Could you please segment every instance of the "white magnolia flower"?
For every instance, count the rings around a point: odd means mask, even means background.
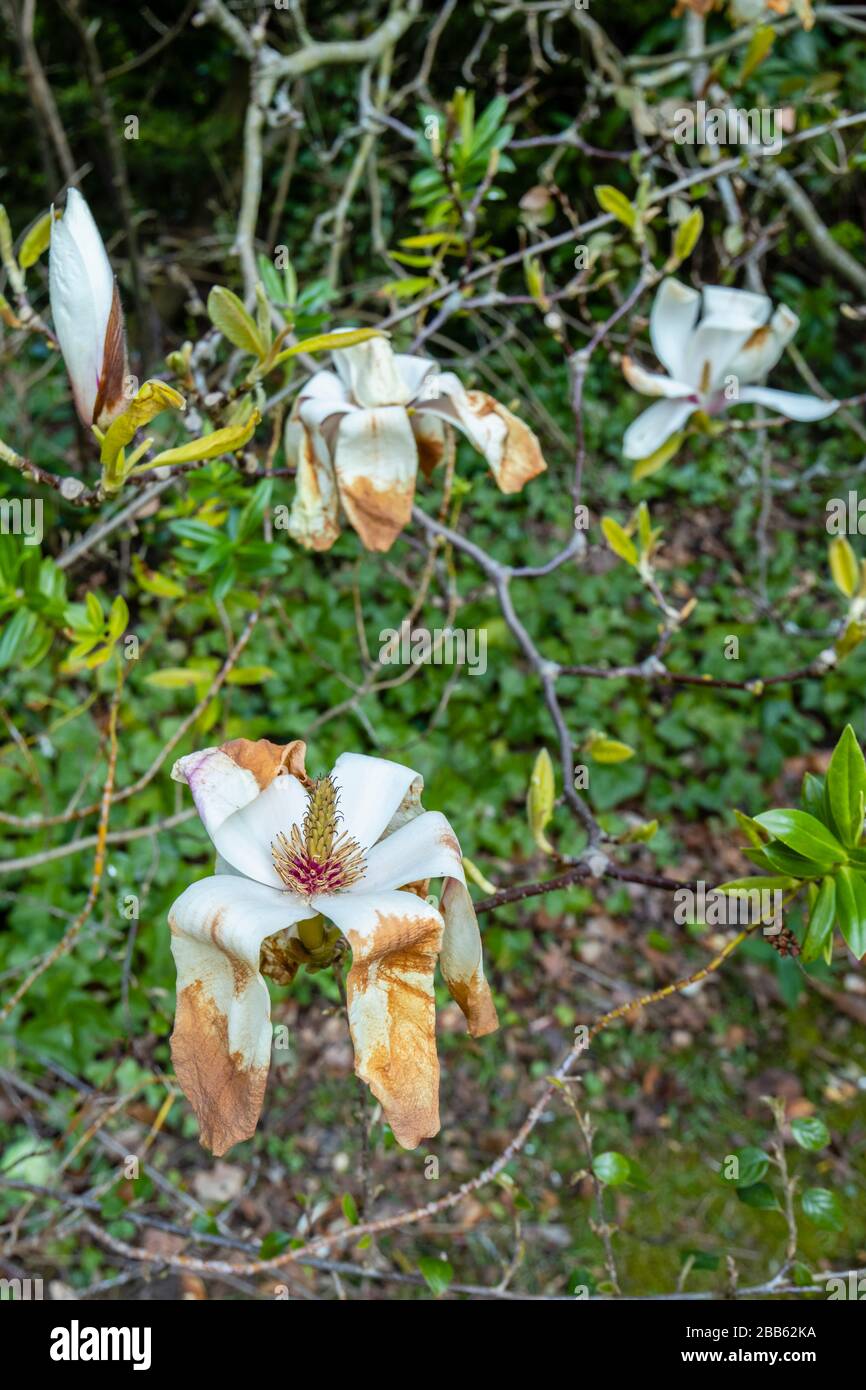
[[[669,375],[656,375],[646,371],[626,355],[622,360],[622,370],[629,384],[642,394],[664,398],[643,412],[627,429],[622,446],[627,459],[642,459],[654,453],[699,409],[712,416],[732,405],[747,403],[762,404],[796,421],[813,421],[825,418],[838,408],[838,402],[755,385],[766,377],[797,330],[800,321],[786,306],[779,306],[771,316],[772,300],[761,294],[715,286],[705,286],[702,294],[670,277],[659,286],[650,315],[650,337],[655,353]]]
[[[128,372],[124,325],[117,284],[102,240],[85,198],[74,188],[69,188],[64,215],[59,222],[52,218],[49,260],[49,292],[55,330],[70,379],[78,415],[86,429],[95,424],[104,431],[129,404],[124,395],[124,380]]]
[[[446,984],[467,1018],[470,1033],[480,1037],[499,1026],[482,965],[480,933],[464,879],[460,846],[445,816],[421,808],[422,779],[410,769],[385,759],[342,753],[329,775],[312,783],[304,769],[305,745],[299,740],[284,746],[241,739],[179,759],[171,776],[187,783],[217,853],[216,874],[189,886],[168,914],[177,973],[177,1013],[171,1048],[177,1076],[199,1119],[201,1142],[218,1155],[254,1133],[262,1105],[272,1046],[269,994],[262,971],[285,983],[303,961],[314,968],[327,966],[347,941],[353,957],[347,980],[348,1015],[357,1072],[379,1100],[398,1142],[409,1149],[439,1130],[433,975],[438,956]],[[440,911],[425,900],[429,878],[445,878]]]
[[[427,477],[453,446],[453,425],[460,429],[486,459],[501,491],[514,494],[546,467],[537,438],[525,424],[485,392],[465,389],[455,373],[440,373],[435,363],[422,357],[395,353],[383,336],[332,352],[335,371],[318,371],[303,388],[295,402],[285,435],[287,461],[296,466],[296,491],[288,531],[306,548],[330,549],[340,532],[340,506],[368,550],[388,550],[410,518],[419,463]]]

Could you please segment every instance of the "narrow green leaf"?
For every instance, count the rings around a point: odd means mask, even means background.
[[[825,877],[822,882],[810,914],[809,924],[802,948],[802,961],[807,964],[819,958],[824,948],[825,943],[832,932],[836,914],[836,886],[833,877]]]
[[[866,953],[866,880],[857,872],[848,867],[842,867],[835,873],[836,895],[836,913],[843,937],[853,954],[860,960]]]
[[[859,843],[863,826],[862,804],[866,786],[866,761],[850,723],[845,728],[835,747],[826,775],[826,793],[833,820],[844,844],[853,848]]]
[[[762,813],[755,818],[771,835],[799,854],[830,866],[845,862],[847,858],[843,847],[831,832],[819,821],[808,813],[797,809],[785,808]]]

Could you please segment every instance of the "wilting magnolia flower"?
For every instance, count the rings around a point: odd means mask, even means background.
[[[84,197],[75,188],[69,188],[64,215],[59,222],[52,218],[49,263],[50,300],[55,330],[70,379],[78,415],[86,429],[95,424],[104,431],[129,403],[124,394],[124,380],[128,372],[123,316],[117,286],[102,239]]]
[[[328,776],[311,782],[304,769],[305,743],[296,741],[284,746],[241,739],[179,759],[171,775],[188,785],[217,853],[216,874],[190,885],[175,902],[169,914],[178,990],[172,1053],[177,1076],[199,1119],[202,1143],[218,1155],[254,1133],[262,1105],[272,1045],[269,996],[262,972],[288,982],[301,962],[321,969],[348,943],[354,956],[347,980],[348,1015],[357,1072],[379,1100],[398,1142],[409,1149],[439,1130],[433,975],[436,960],[475,1037],[493,1031],[499,1023],[483,970],[478,925],[464,879],[460,847],[446,818],[419,805],[423,780],[409,768],[381,758],[343,753]],[[440,912],[425,899],[429,878],[445,878]]]
[[[286,429],[286,452],[289,463],[296,466],[296,491],[288,530],[302,546],[319,550],[330,549],[340,532],[340,506],[368,550],[387,551],[410,518],[418,465],[427,477],[454,445],[452,426],[459,428],[486,459],[501,491],[514,494],[546,467],[537,438],[527,426],[485,392],[465,389],[458,378],[424,357],[396,354],[383,336],[332,352],[335,371],[318,371],[299,393]]]
[[[761,294],[715,286],[705,286],[702,294],[670,277],[659,286],[650,315],[650,337],[655,353],[669,375],[650,374],[626,355],[621,366],[628,383],[643,395],[665,397],[642,413],[627,429],[622,446],[627,459],[642,459],[654,453],[699,409],[712,416],[734,404],[758,403],[800,422],[824,419],[839,407],[837,402],[751,384],[764,380],[797,330],[800,321],[786,306],[779,306],[771,316],[772,300]]]

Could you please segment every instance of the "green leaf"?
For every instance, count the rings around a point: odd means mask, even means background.
[[[263,1239],[259,1248],[259,1258],[266,1260],[282,1254],[291,1244],[292,1237],[282,1232],[274,1231],[267,1234]]]
[[[680,431],[670,437],[655,451],[650,455],[637,461],[633,467],[631,476],[632,482],[637,482],[658,472],[677,454],[686,436],[686,431]]]
[[[438,1297],[447,1290],[453,1278],[453,1269],[450,1263],[437,1257],[425,1256],[418,1261],[418,1268],[432,1293]]]
[[[129,621],[129,612],[126,600],[119,594],[113,601],[108,620],[108,637],[110,641],[117,641],[126,629]]]
[[[836,895],[836,913],[843,937],[853,954],[860,960],[866,953],[866,882],[860,873],[844,866],[835,873]]]
[[[226,685],[252,685],[259,684],[275,677],[277,673],[271,668],[264,665],[251,666],[234,668],[226,677]]]
[[[759,849],[763,847],[769,837],[765,831],[750,817],[737,809],[733,809],[733,814],[738,825],[748,839],[751,845]]]
[[[819,1117],[796,1117],[791,1123],[791,1129],[794,1139],[801,1148],[810,1152],[817,1152],[828,1145],[831,1137],[828,1128]]]
[[[828,866],[825,861],[818,861],[798,854],[777,840],[770,840],[761,850],[749,849],[744,850],[745,856],[762,868],[769,868],[783,875],[787,875],[800,880],[807,880],[821,877],[827,872]]]
[[[762,25],[756,29],[749,42],[738,79],[739,84],[746,82],[751,75],[769,54],[774,44],[776,35],[774,28],[770,25]]]
[[[173,690],[196,687],[200,685],[209,683],[212,679],[212,675],[206,671],[196,670],[188,668],[168,668],[152,673],[145,677],[145,683],[159,689]]]
[[[344,1217],[348,1221],[350,1225],[356,1225],[360,1222],[356,1203],[351,1193],[345,1193],[342,1198],[341,1205]]]
[[[833,820],[844,844],[853,848],[859,843],[863,826],[863,809],[866,792],[866,761],[850,723],[845,728],[835,747],[826,776],[826,793]]]
[[[738,1168],[736,1177],[724,1180],[731,1182],[735,1186],[747,1188],[755,1185],[763,1178],[769,1168],[770,1156],[763,1150],[754,1146],[744,1146],[734,1152],[733,1156],[737,1161]]]
[[[239,298],[230,290],[221,286],[214,286],[210,291],[207,302],[208,315],[215,326],[229,342],[261,359],[265,357],[267,348],[256,323]]]
[[[748,876],[726,882],[715,887],[714,891],[734,894],[755,891],[783,889],[790,888],[797,881],[788,876],[780,875],[764,875]]]
[[[550,756],[546,749],[542,748],[536,757],[531,776],[527,796],[527,815],[529,826],[536,844],[546,853],[552,853],[554,849],[543,832],[552,817],[555,798],[555,780],[553,766]]]
[[[626,761],[635,755],[635,750],[622,741],[610,738],[602,734],[595,733],[587,740],[586,747],[590,757],[596,762],[604,764],[614,764]]]
[[[826,824],[825,793],[825,786],[824,779],[806,771],[803,778],[801,793],[801,798],[803,809]]]
[[[807,812],[795,809],[786,808],[762,813],[755,818],[758,824],[770,832],[772,836],[797,853],[829,867],[846,861],[847,857],[843,847],[831,832],[818,820]]]
[[[612,185],[597,185],[594,190],[597,201],[602,209],[613,216],[632,231],[637,223],[637,211],[627,197]]]
[[[831,541],[828,552],[831,575],[838,589],[848,598],[853,598],[858,589],[859,572],[855,554],[848,540],[843,536],[837,536]]]
[[[49,246],[52,216],[50,211],[44,214],[36,221],[23,238],[18,255],[18,261],[21,268],[26,269],[32,266]]]
[[[631,1165],[629,1159],[621,1153],[616,1151],[607,1151],[594,1157],[592,1166],[593,1172],[600,1182],[607,1186],[620,1186],[628,1181],[631,1173]]]
[[[614,553],[631,565],[637,566],[639,557],[637,549],[633,542],[621,525],[612,517],[604,516],[601,521],[602,530],[608,545]]]
[[[801,1202],[803,1213],[815,1226],[825,1230],[840,1231],[844,1230],[844,1220],[841,1208],[837,1198],[830,1190],[823,1188],[809,1188],[803,1192]]]
[[[701,234],[704,220],[702,210],[694,207],[677,227],[674,242],[673,255],[677,262],[681,262],[689,257],[694,249]]]
[[[778,1201],[770,1185],[762,1181],[750,1186],[741,1186],[737,1188],[737,1198],[746,1205],[755,1209],[764,1210],[778,1210]]]
[[[819,958],[824,948],[825,943],[832,932],[836,914],[836,886],[833,877],[824,877],[811,911],[808,929],[802,946],[802,960],[805,965]]]

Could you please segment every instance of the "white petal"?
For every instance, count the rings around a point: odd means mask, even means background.
[[[177,1014],[172,1040],[172,1055],[178,1079],[198,1118],[202,1144],[218,1155],[254,1133],[261,1107],[269,1066],[272,1035],[268,989],[258,969],[261,945],[265,938],[310,915],[309,906],[288,894],[280,894],[229,874],[202,880],[188,887],[170,909],[171,946],[177,969]]]
[[[394,815],[417,775],[413,770],[393,761],[345,751],[338,758],[330,775],[339,793],[339,808],[342,818],[342,827],[365,851],[378,840]]]
[[[740,390],[738,400],[730,403],[753,403],[763,405],[793,420],[804,422],[818,421],[828,417],[838,409],[840,403],[836,400],[826,401],[809,394],[795,393],[757,386],[745,386]]]
[[[690,401],[670,400],[659,400],[643,412],[627,429],[623,441],[623,455],[629,459],[643,459],[655,453],[667,439],[681,429],[690,416],[698,407]]]
[[[285,769],[299,777],[304,777],[304,756],[307,746],[298,739],[282,746],[265,740],[235,739],[218,748],[212,747],[184,756],[175,762],[171,774],[173,780],[189,785],[198,812],[211,838],[226,818],[252,801]]]
[[[339,423],[334,450],[334,462],[341,502],[348,518],[368,550],[387,551],[410,519],[418,464],[418,452],[406,410],[400,405],[365,411],[345,415]]]
[[[350,942],[354,958],[347,979],[348,1018],[355,1052],[355,1071],[377,1097],[398,1142],[405,1148],[415,1148],[422,1138],[434,1136],[439,1130],[438,1097],[439,1071],[435,1033],[434,966],[442,940],[443,922],[437,910],[411,893],[386,892],[370,895],[344,894],[316,897],[312,904],[339,927]]]
[[[298,417],[310,431],[317,431],[324,421],[330,417],[352,411],[356,408],[349,400],[347,391],[337,374],[329,371],[321,371],[313,376],[302,389],[296,404]]]
[[[673,278],[667,278],[662,282],[655,296],[651,311],[649,328],[652,345],[658,359],[674,379],[681,375],[685,358],[685,350],[688,339],[697,319],[700,300],[699,292]]]
[[[754,331],[754,326],[742,320],[737,324],[722,320],[704,318],[692,334],[687,346],[687,358],[683,365],[683,379],[692,384],[695,389],[708,396],[723,386],[725,376],[732,373],[732,364]]]
[[[784,349],[797,332],[799,320],[795,314],[785,306],[778,306],[769,324],[756,328],[730,365],[730,370],[742,384],[762,381],[778,361]]]
[[[401,378],[411,392],[411,399],[416,398],[422,390],[426,389],[425,383],[429,384],[428,379],[438,374],[438,365],[430,359],[410,354],[396,354],[395,359]]]
[[[374,409],[385,406],[404,406],[410,402],[414,392],[401,373],[398,361],[388,340],[382,336],[342,349],[332,351],[332,362],[355,402],[364,409]]]
[[[703,290],[703,316],[729,322],[733,326],[745,326],[751,324],[754,328],[766,323],[771,311],[772,302],[765,294],[719,286],[705,286]]]
[[[446,881],[441,901],[445,927],[440,958],[440,966],[450,993],[465,1014],[471,1036],[483,1036],[498,1029],[499,1023],[493,999],[483,971],[481,937],[472,901],[461,875],[461,880],[453,877]]]
[[[431,811],[422,813],[375,844],[368,852],[364,877],[350,890],[365,894],[401,887],[431,878],[454,877],[463,880],[462,858],[459,843],[447,819],[440,813]]]
[[[247,877],[275,888],[284,886],[273,864],[271,846],[281,832],[289,838],[293,825],[302,825],[308,802],[308,797],[300,781],[290,774],[276,777],[256,798],[222,822],[212,834],[214,845],[221,856]]]
[[[70,379],[79,416],[87,427],[91,424],[103,359],[106,332],[114,294],[114,276],[101,238],[86,201],[75,188],[68,190],[65,212],[60,222],[52,220],[49,259],[49,292],[54,326]]]
[[[694,387],[669,377],[648,372],[628,356],[623,356],[621,363],[622,372],[631,387],[642,394],[653,397],[684,398],[694,395]]]

